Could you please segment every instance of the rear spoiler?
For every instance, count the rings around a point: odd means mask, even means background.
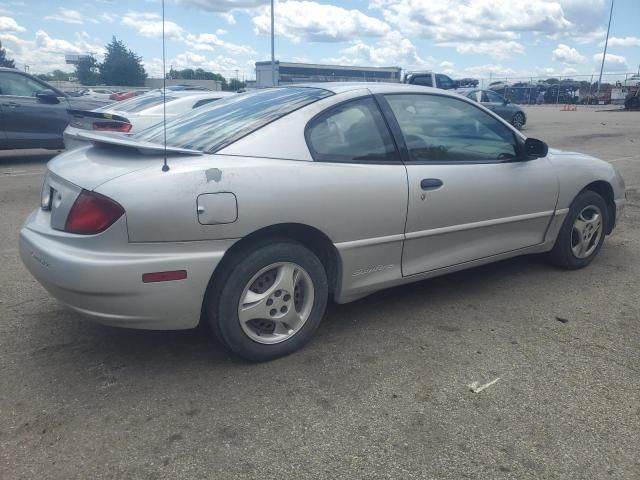
[[[116,146],[134,149],[145,155],[169,154],[182,155],[194,155],[199,156],[205,153],[201,151],[169,146],[165,147],[164,145],[139,140],[121,133],[95,133],[88,131],[80,131],[75,134],[80,138],[91,142],[95,145],[102,146]]]
[[[77,118],[94,118],[103,120],[118,121],[128,123],[129,121],[128,119],[119,115],[111,114],[111,113],[91,111],[87,110],[67,109],[67,112],[71,115]]]

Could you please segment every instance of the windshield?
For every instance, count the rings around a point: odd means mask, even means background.
[[[218,101],[212,104],[200,107],[166,124],[166,141],[168,146],[211,152],[215,152],[238,139],[291,112],[333,94],[325,89],[304,87],[290,87],[269,89],[253,93],[245,94]],[[163,144],[164,138],[163,124],[158,124],[134,136],[140,140]]]

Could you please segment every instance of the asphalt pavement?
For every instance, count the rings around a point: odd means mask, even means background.
[[[332,305],[313,342],[294,355],[265,364],[250,364],[227,355],[205,331],[159,332],[124,330],[91,324],[56,302],[24,269],[17,254],[17,232],[28,213],[38,205],[41,180],[50,152],[0,152],[0,478],[5,479],[425,479],[639,479],[640,471],[640,112],[611,112],[580,108],[576,113],[545,106],[528,108],[527,134],[548,141],[552,147],[585,152],[615,163],[628,185],[628,204],[623,218],[591,267],[569,273],[552,268],[540,256],[522,257],[382,292],[348,305]]]

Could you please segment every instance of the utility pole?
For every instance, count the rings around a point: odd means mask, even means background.
[[[272,81],[272,86],[276,87],[276,78],[275,61],[274,38],[274,23],[275,25],[274,16],[274,0],[271,0],[271,59]]]
[[[596,94],[598,103],[599,103],[599,95],[600,91],[604,65],[605,62],[609,36],[612,17],[613,8],[614,4],[614,0],[611,0],[610,16],[609,19],[607,33],[605,41],[604,49],[599,78],[597,92]]]

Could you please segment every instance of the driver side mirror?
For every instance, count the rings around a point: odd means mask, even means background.
[[[36,94],[36,98],[37,98],[39,102],[49,104],[56,104],[60,103],[57,95],[54,91],[49,89],[45,89]]]
[[[503,100],[503,104],[506,105],[511,103],[509,99],[508,98],[504,98]]]
[[[548,145],[544,142],[540,140],[533,138],[527,138],[524,143],[525,157],[528,160],[530,160],[547,156],[548,152]]]

